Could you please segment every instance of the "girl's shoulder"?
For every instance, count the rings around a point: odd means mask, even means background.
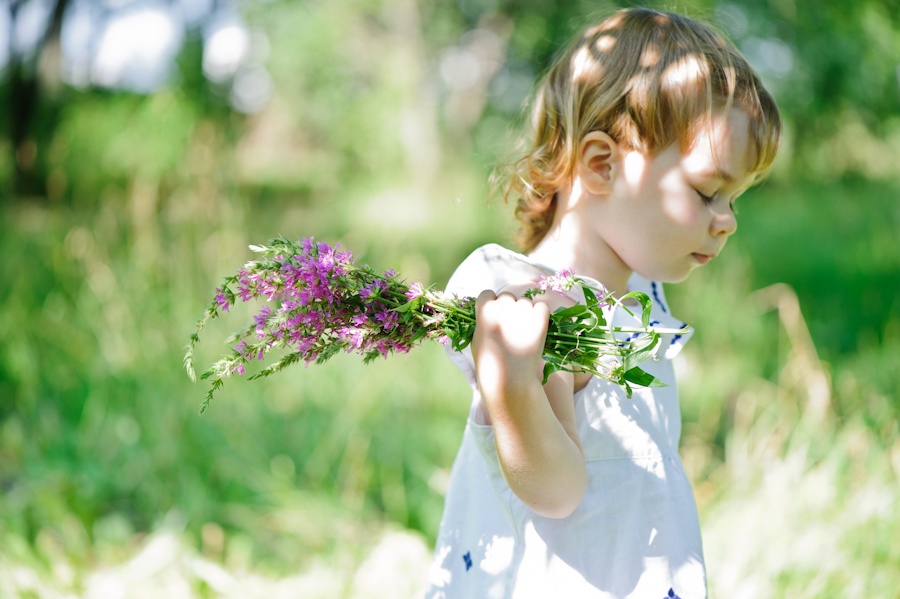
[[[522,286],[526,288],[533,285],[541,276],[552,274],[551,270],[526,256],[497,244],[492,243],[481,246],[472,252],[457,268],[447,284],[445,291],[458,297],[475,297],[483,290],[490,289],[496,292],[506,288]]]
[[[511,288],[524,289],[534,286],[540,277],[555,274],[552,268],[529,257],[494,243],[477,248],[461,262],[447,284],[445,291],[457,297],[477,297],[484,289],[490,289],[496,293]],[[663,285],[634,273],[628,281],[629,291],[636,291],[646,294],[652,301],[651,324],[667,328],[680,329],[688,324],[672,314],[665,296]],[[661,347],[664,357],[670,359],[678,354],[692,335],[692,328],[685,333],[664,336]],[[574,289],[570,296],[577,301],[584,301]],[[590,285],[601,285],[592,279],[586,279]]]

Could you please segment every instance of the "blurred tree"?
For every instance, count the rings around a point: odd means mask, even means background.
[[[110,89],[150,95],[167,88],[217,123],[227,126],[231,115],[263,110],[276,90],[305,113],[295,125],[306,136],[327,132],[330,139],[351,128],[347,101],[363,101],[369,95],[352,92],[359,86],[387,85],[388,94],[436,93],[445,142],[463,154],[472,142],[479,156],[494,154],[499,132],[521,119],[521,109],[535,78],[586,20],[628,4],[618,1],[549,3],[533,0],[478,0],[394,2],[215,2],[138,0],[117,4],[96,0],[5,0],[7,47],[1,94],[9,108],[0,144],[12,157],[6,196],[54,196],[53,167],[48,160],[62,105],[72,100],[72,86],[101,103],[121,101],[102,92]],[[832,177],[848,172],[877,177],[894,176],[900,159],[900,99],[900,2],[896,0],[829,0],[812,4],[801,0],[660,2],[647,0],[648,5],[706,16],[724,27],[763,75],[783,108],[792,141],[782,161],[796,166],[795,172]],[[426,80],[401,82],[402,75],[417,72],[411,64],[398,68],[410,55],[434,67]],[[410,34],[397,39],[407,43],[393,56],[377,45],[388,39],[396,23]],[[273,80],[264,62],[271,59],[279,73]],[[394,77],[376,74],[378,60]],[[840,150],[848,140],[854,143],[854,153]],[[364,154],[353,159],[367,163],[375,157]],[[70,183],[80,174],[64,172]],[[346,45],[334,37],[348,34]]]
[[[0,0],[0,92],[7,119],[0,131],[0,147],[10,154],[12,168],[0,170],[0,184],[5,198],[18,197],[59,199],[60,181],[74,183],[84,172],[82,161],[65,160],[69,140],[56,135],[66,119],[78,120],[79,105],[111,105],[113,114],[129,95],[135,108],[151,96],[167,91],[228,129],[231,115],[256,111],[268,100],[266,74],[253,52],[267,39],[248,30],[234,3],[195,0],[108,2],[104,0]],[[109,151],[109,138],[88,135],[80,142],[92,145],[88,154],[96,156]],[[89,178],[102,181],[107,174],[106,161],[91,162]],[[100,188],[80,188],[90,195],[98,196]],[[110,122],[112,128],[122,128],[120,123]],[[92,120],[91,108],[84,117]],[[117,171],[114,159],[111,172]]]
[[[879,177],[896,177],[900,161],[900,55],[900,3],[895,0],[830,0],[826,2],[780,1],[723,4],[736,27],[739,43],[773,89],[789,124],[792,136],[795,171],[818,177],[832,178],[845,173]]]
[[[36,195],[41,188],[39,175],[36,171],[37,142],[34,138],[32,129],[38,107],[41,103],[41,84],[38,72],[39,60],[58,64],[46,64],[45,70],[58,73],[60,37],[63,17],[70,0],[54,0],[43,30],[34,31],[35,42],[33,48],[16,48],[14,32],[26,0],[9,0],[10,32],[8,42],[9,52],[7,95],[9,108],[6,112],[8,119],[10,145],[14,155],[13,188],[15,195]]]

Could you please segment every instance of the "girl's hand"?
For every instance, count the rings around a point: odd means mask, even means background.
[[[476,327],[472,343],[472,350],[481,389],[488,397],[498,392],[502,395],[515,394],[515,389],[534,384],[542,379],[543,364],[542,355],[548,327],[550,312],[547,304],[517,297],[507,292],[501,292],[499,296],[486,289],[476,298]]]

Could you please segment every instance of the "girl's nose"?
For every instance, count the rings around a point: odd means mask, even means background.
[[[730,206],[725,208],[722,212],[715,213],[711,224],[711,234],[715,237],[727,237],[735,233],[737,226],[736,216]]]

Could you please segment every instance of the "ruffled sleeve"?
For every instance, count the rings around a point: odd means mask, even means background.
[[[445,289],[446,293],[459,297],[477,297],[482,291],[489,289],[497,293],[503,289],[515,285],[528,285],[536,283],[541,276],[551,274],[553,271],[530,260],[526,257],[496,244],[488,244],[477,249],[462,262],[451,277]],[[460,353],[448,348],[448,353],[452,361],[462,370],[473,389],[477,389],[474,364],[470,348],[467,348]]]
[[[663,287],[661,283],[644,278],[637,274],[633,274],[629,280],[629,291],[638,291],[647,294],[651,299],[653,303],[651,311],[651,326],[655,326],[678,329],[683,328],[688,324],[674,316],[670,313],[668,304],[666,300]],[[689,329],[686,333],[663,335],[661,347],[664,359],[672,359],[680,352],[692,335],[693,329]]]

